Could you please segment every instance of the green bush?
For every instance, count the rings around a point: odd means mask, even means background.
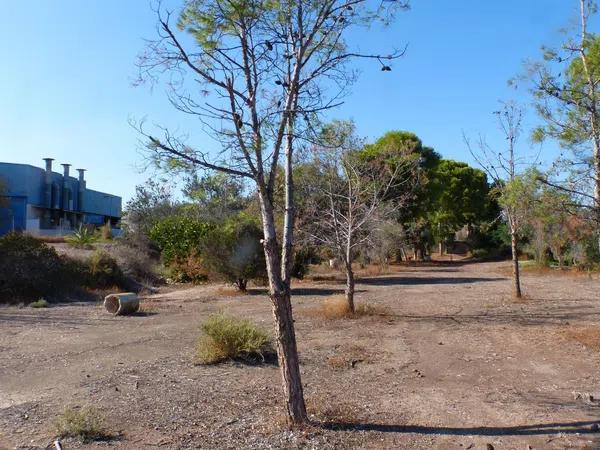
[[[249,280],[256,279],[263,279],[267,277],[264,250],[261,241],[263,237],[263,230],[253,219],[246,215],[242,214],[227,220],[220,226],[211,230],[201,248],[201,252],[204,263],[214,275],[234,284],[241,290],[245,291]]]
[[[237,318],[220,313],[209,316],[201,326],[202,333],[197,343],[197,356],[200,362],[206,364],[213,364],[229,360],[240,360],[248,362],[262,362],[274,355],[274,351],[269,333],[248,320]]]
[[[41,298],[36,301],[29,304],[30,307],[35,308],[45,308],[49,307],[49,302],[43,298]]]
[[[182,216],[175,216],[163,220],[154,225],[150,231],[149,237],[159,248],[164,262],[168,265],[177,258],[181,259],[185,259],[198,253],[200,248],[206,237],[213,227],[208,223],[193,218]]]
[[[0,302],[11,302],[36,300],[42,297],[50,297],[58,295],[69,285],[70,279],[64,276],[65,266],[63,259],[57,254],[55,250],[46,244],[30,236],[12,233],[0,238]]]
[[[97,440],[106,439],[111,437],[104,425],[104,421],[99,411],[94,408],[89,407],[79,410],[69,408],[65,409],[61,416],[57,419],[56,428],[60,437],[72,437],[81,439],[81,441],[86,442]]]
[[[114,286],[123,286],[125,283],[125,278],[116,260],[107,253],[103,251],[97,251],[86,261],[87,267],[86,286],[92,288],[106,288]]]

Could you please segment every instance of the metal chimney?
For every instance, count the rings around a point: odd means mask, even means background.
[[[86,169],[77,169],[77,170],[79,174],[78,181],[79,179],[78,188],[78,204],[77,202],[79,212],[83,213],[84,211],[84,192],[86,188],[86,184],[84,176]]]
[[[53,158],[44,158],[45,164],[45,186],[44,190],[45,204],[46,208],[52,208],[52,166]]]
[[[64,163],[60,165],[64,166],[62,167],[64,168],[63,175],[65,178],[69,177],[70,172],[70,168],[71,164],[65,163]]]
[[[69,192],[69,181],[68,181],[70,169],[71,164],[65,163],[61,164],[63,167],[62,193],[62,210],[68,210],[72,209],[69,204],[70,197]],[[66,217],[63,218],[66,220]]]

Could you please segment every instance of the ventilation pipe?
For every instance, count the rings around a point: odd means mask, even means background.
[[[86,169],[77,169],[77,170],[79,174],[78,182],[79,180],[78,187],[78,196],[77,207],[79,212],[83,214],[84,210],[84,192],[86,188],[86,184],[84,176]]]
[[[45,164],[45,188],[44,192],[45,200],[45,204],[46,208],[52,208],[52,164],[53,158],[44,158]]]
[[[70,168],[71,164],[63,163],[65,164],[61,164],[63,167],[63,175],[62,198],[62,210],[69,210],[69,185],[68,180],[70,172]]]
[[[44,158],[45,164],[44,187],[43,192],[44,204],[45,208],[42,220],[44,228],[51,228],[51,219],[52,197],[52,164],[53,158]]]

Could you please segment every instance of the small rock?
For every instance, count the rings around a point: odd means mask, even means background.
[[[486,450],[494,450],[494,446],[492,444],[488,443],[486,445]]]

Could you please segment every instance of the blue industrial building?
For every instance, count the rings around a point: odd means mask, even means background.
[[[46,165],[45,170],[31,165],[0,162],[0,236],[14,230],[37,235],[62,235],[67,234],[81,225],[92,224],[98,226],[109,224],[113,228],[117,228],[121,217],[121,197],[88,189],[84,177],[85,169],[78,169],[78,178],[70,176],[70,164],[63,164],[63,174],[52,172],[52,158],[45,158]]]

